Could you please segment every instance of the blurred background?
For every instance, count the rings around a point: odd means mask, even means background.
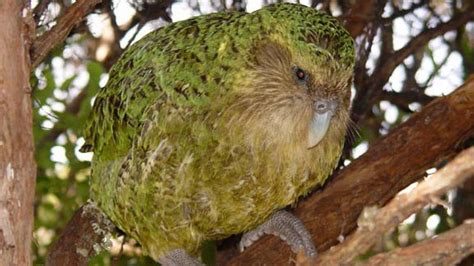
[[[70,35],[65,43],[57,48],[35,69],[31,78],[34,94],[34,133],[36,145],[36,158],[38,170],[35,206],[34,248],[35,264],[43,264],[46,252],[58,236],[76,209],[88,200],[89,163],[93,153],[82,153],[78,151],[84,142],[82,135],[82,128],[89,114],[95,95],[107,82],[109,69],[117,60],[125,49],[149,32],[173,22],[213,12],[251,12],[271,3],[282,1],[259,0],[104,0],[102,4],[78,27]],[[302,0],[284,2],[297,2],[329,13],[342,20],[364,20],[364,25],[356,35],[357,62],[353,90],[354,119],[358,133],[349,141],[341,165],[343,167],[366,152],[372,143],[395,127],[436,97],[448,94],[463,83],[474,70],[474,23],[466,23],[443,34],[425,36],[424,43],[412,51],[396,65],[388,68],[386,78],[379,76],[380,69],[387,66],[385,59],[396,51],[412,45],[410,41],[430,29],[461,15],[470,0],[384,0],[372,1],[375,16],[368,18],[356,18],[357,14],[350,13],[354,0]],[[463,188],[448,193],[445,197],[446,206],[428,207],[404,221],[395,231],[387,234],[367,256],[378,252],[406,246],[452,228],[468,217],[474,217],[474,183],[472,178]],[[146,265],[154,263],[142,255],[139,247],[132,239],[125,239],[121,236],[113,240],[112,252],[102,252],[92,260],[91,265]],[[67,0],[33,0],[34,17],[41,27],[37,29],[39,35],[56,24],[56,19],[75,1]],[[437,171],[434,167],[426,172],[427,177]],[[212,262],[212,249],[211,244],[207,257]],[[400,193],[407,193],[415,185],[411,185]]]

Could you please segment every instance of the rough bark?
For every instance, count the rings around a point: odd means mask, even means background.
[[[100,248],[103,240],[109,232],[113,231],[115,227],[105,217],[93,204],[86,204],[77,211],[73,216],[58,240],[50,250],[47,257],[46,262],[46,266],[61,266],[66,265],[70,266],[87,265],[89,258],[94,255],[98,248]]]
[[[0,5],[0,136],[0,265],[31,265],[31,253],[33,214],[33,202],[35,190],[35,176],[36,167],[34,161],[34,150],[32,130],[32,107],[29,82],[30,67],[28,53],[29,31],[22,14],[29,15],[22,7],[22,1],[10,0],[1,0]]]
[[[337,237],[348,235],[356,226],[356,220],[365,206],[377,205],[382,206],[403,188],[422,177],[426,170],[455,155],[459,151],[459,147],[465,140],[474,137],[474,78],[469,80],[449,96],[439,98],[424,107],[422,111],[416,114],[389,134],[372,145],[366,153],[334,176],[322,191],[315,193],[299,204],[295,213],[303,222],[311,233],[319,251],[323,251],[337,243]],[[244,252],[240,254],[234,249],[222,251],[218,254],[220,264],[235,265],[282,265],[291,260],[292,255],[288,247],[275,237],[265,236]]]

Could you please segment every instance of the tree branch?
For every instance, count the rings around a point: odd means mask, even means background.
[[[34,8],[33,12],[35,21],[38,26],[41,22],[40,19],[44,12],[47,8],[48,6],[51,2],[51,0],[42,0],[44,1],[39,1],[38,5]]]
[[[53,28],[36,39],[32,45],[30,53],[32,65],[33,70],[47,55],[50,51],[65,40],[72,29],[84,19],[86,15],[90,13],[97,4],[101,2],[101,0],[79,0],[67,9],[63,16],[58,19],[57,24]]]
[[[474,18],[474,5],[471,5],[468,9],[453,16],[450,21],[440,24],[433,28],[427,29],[412,39],[402,48],[387,56],[381,56],[379,61],[371,77],[364,86],[358,89],[354,102],[354,107],[352,117],[353,121],[356,123],[363,118],[368,110],[371,110],[372,104],[378,100],[384,86],[397,66],[402,63],[404,59],[425,45],[432,39],[449,31],[454,30]]]
[[[388,101],[402,109],[405,110],[409,109],[408,106],[411,103],[416,102],[422,104],[420,105],[425,105],[431,101],[436,97],[427,96],[423,91],[417,90],[411,90],[409,91],[403,91],[399,93],[392,91],[383,91],[381,95],[380,100],[384,100]]]
[[[425,240],[405,248],[399,248],[391,252],[379,254],[371,258],[364,266],[389,265],[455,265],[468,254],[474,254],[474,220],[470,220],[467,220],[461,225],[440,235],[433,239]]]
[[[474,136],[474,78],[469,80],[449,96],[439,98],[433,101],[389,134],[372,145],[365,154],[337,173],[325,187],[322,191],[315,193],[300,203],[295,213],[303,222],[314,237],[314,241],[319,251],[325,250],[336,243],[339,235],[346,235],[356,227],[356,221],[364,206],[383,205],[403,188],[415,181],[424,175],[426,169],[434,166],[457,153],[460,145],[466,140]],[[236,249],[222,251],[218,254],[219,264],[238,265],[278,265],[287,263],[291,254],[289,248],[275,237],[265,236],[240,255]]]
[[[344,25],[346,29],[350,34],[354,38],[355,38],[363,33],[364,29],[369,22],[372,21],[374,10],[376,7],[376,3],[375,5],[376,0],[367,0],[365,1],[357,1],[353,4],[351,6],[348,12],[350,14],[344,17]]]
[[[418,3],[413,3],[409,8],[405,9],[398,9],[389,17],[383,18],[384,23],[385,22],[392,23],[395,19],[399,18],[411,13],[417,9],[420,8],[428,3],[428,1],[426,0],[422,0]]]
[[[384,74],[385,79],[387,79],[398,65],[403,62],[405,58],[427,44],[431,40],[449,31],[454,30],[463,25],[474,18],[474,4],[470,8],[461,13],[455,15],[447,22],[442,23],[433,28],[425,30],[421,33],[412,39],[402,48],[398,50],[386,59],[377,72],[380,74]]]
[[[412,214],[418,211],[429,203],[435,203],[439,202],[439,197],[445,194],[451,189],[456,188],[469,178],[474,177],[474,146],[460,153],[453,161],[427,179],[420,183],[411,193],[398,195],[384,207],[378,210],[371,207],[365,209],[358,221],[359,226],[355,232],[349,236],[347,240],[331,249],[319,257],[317,261],[321,265],[342,265],[351,263],[358,256],[369,250],[380,238],[384,234],[398,225]],[[474,248],[474,232],[473,230],[471,241],[471,247]],[[417,263],[411,262],[407,264],[413,265]]]
[[[74,215],[66,226],[58,240],[52,247],[48,253],[46,261],[47,266],[56,266],[68,265],[72,266],[79,265],[86,265],[90,257],[94,255],[98,246],[100,247],[100,244],[107,234],[115,230],[115,228],[95,205],[88,203],[80,208]]]

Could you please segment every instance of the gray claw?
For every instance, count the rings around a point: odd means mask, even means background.
[[[263,236],[264,232],[260,230],[253,230],[244,234],[241,239],[239,243],[239,251],[242,252],[248,247],[252,245],[255,242],[262,236]]]
[[[198,260],[190,255],[183,249],[176,249],[169,252],[165,255],[161,256],[158,260],[159,263],[164,266],[206,266],[203,264]]]
[[[290,213],[282,210],[275,213],[264,223],[255,229],[248,232],[243,235],[239,244],[239,250],[242,251],[251,245],[256,241],[264,234],[271,234],[277,236],[289,245],[294,253],[296,253],[301,250],[304,250],[307,256],[311,258],[315,257],[317,253],[310,234],[299,219]]]

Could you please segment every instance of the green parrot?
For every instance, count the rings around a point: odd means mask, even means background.
[[[302,250],[310,257],[317,255],[311,236],[297,218],[283,209],[324,182],[336,166],[341,153],[349,119],[350,93],[354,61],[354,41],[335,18],[300,4],[281,3],[267,6],[253,13],[235,12],[221,12],[198,17],[168,25],[150,33],[127,50],[112,68],[107,85],[98,93],[84,134],[86,142],[81,151],[94,151],[90,187],[91,198],[113,223],[140,243],[145,253],[164,265],[200,265],[197,255],[204,241],[222,239],[234,234],[244,233],[239,247],[243,250],[264,234],[274,234],[286,241],[294,251]]]

